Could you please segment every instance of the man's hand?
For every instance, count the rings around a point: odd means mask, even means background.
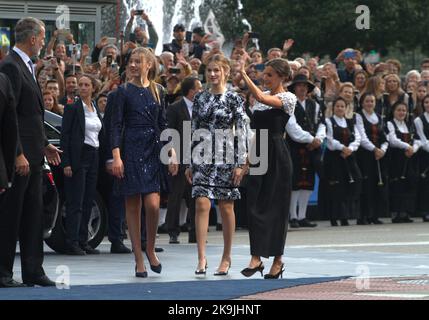
[[[72,176],[72,170],[71,166],[68,166],[64,168],[64,176],[68,177],[69,178],[73,177]]]
[[[171,155],[169,160],[169,164],[168,169],[169,167],[169,172],[172,176],[176,176],[178,174],[179,166],[177,159],[177,157],[176,153],[174,149],[171,149]]]
[[[30,170],[29,163],[23,153],[16,158],[16,173],[21,176],[26,176],[29,174]]]
[[[45,155],[48,161],[48,163],[53,165],[58,166],[61,162],[60,154],[63,152],[54,146],[55,145],[50,144],[45,147]]]

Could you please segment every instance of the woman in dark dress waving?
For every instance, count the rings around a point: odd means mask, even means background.
[[[256,130],[256,138],[252,144],[251,148],[256,148],[256,155],[263,145],[268,145],[268,154],[259,154],[268,160],[267,170],[264,175],[250,173],[247,181],[248,185],[247,204],[248,209],[251,258],[249,265],[241,273],[248,278],[257,272],[262,272],[264,268],[261,257],[275,257],[269,273],[265,275],[265,279],[275,279],[281,277],[284,271],[284,266],[282,259],[285,245],[288,222],[290,201],[292,189],[292,166],[290,154],[284,136],[289,117],[293,116],[297,100],[295,95],[284,90],[283,84],[289,80],[291,72],[288,62],[283,59],[273,59],[267,63],[264,72],[264,85],[269,91],[264,93],[253,83],[242,66],[241,73],[248,87],[258,102],[255,104],[251,127]],[[268,130],[268,141],[260,141],[262,128]],[[250,165],[252,170],[253,164]]]
[[[160,192],[167,188],[165,166],[161,163],[160,156],[162,145],[160,141],[160,134],[167,126],[164,103],[163,88],[154,82],[157,72],[157,62],[155,57],[149,49],[143,48],[135,48],[132,53],[129,62],[129,69],[131,81],[117,88],[116,105],[112,115],[111,137],[113,157],[112,169],[115,177],[116,194],[125,196],[126,206],[126,218],[136,262],[136,277],[147,277],[147,272],[143,260],[140,231],[141,223],[141,210],[142,202],[145,207],[146,217],[147,243],[146,252],[152,272],[161,273],[162,266],[155,253],[155,240],[159,217],[160,199]],[[177,164],[170,164],[169,169],[173,175],[177,174]],[[170,155],[176,157],[173,148]]]

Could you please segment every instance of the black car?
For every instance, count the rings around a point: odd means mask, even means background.
[[[52,249],[59,253],[64,253],[66,244],[65,241],[65,235],[64,222],[66,218],[64,188],[64,180],[63,169],[59,166],[54,166],[45,164],[44,169],[43,195],[44,203],[44,235],[46,244]],[[107,195],[104,191],[100,183],[97,188],[97,193],[88,227],[89,232],[88,239],[90,245],[95,248],[101,243],[107,231],[107,216],[106,205]],[[57,147],[60,147],[60,142],[62,117],[49,111],[45,111],[45,131],[49,142]]]

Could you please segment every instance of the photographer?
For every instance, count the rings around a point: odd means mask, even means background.
[[[340,53],[337,57],[334,62],[338,69],[338,65],[342,62],[344,63],[345,67],[344,69],[338,71],[338,75],[341,82],[351,82],[353,83],[355,71],[357,70],[356,64],[361,64],[363,60],[360,51],[348,48],[340,52]],[[362,68],[365,69],[364,65],[362,63]]]
[[[137,44],[142,47],[148,47],[154,49],[157,47],[158,41],[158,35],[154,27],[147,14],[142,10],[131,10],[131,15],[126,27],[125,32],[125,41],[133,42]],[[140,16],[145,22],[148,28],[149,37],[146,31],[141,27],[137,27],[134,29],[134,33],[130,33],[132,28],[135,16]]]

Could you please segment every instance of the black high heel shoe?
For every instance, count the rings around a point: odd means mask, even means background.
[[[227,271],[216,271],[214,274],[214,276],[224,276],[228,275],[229,270],[231,267],[231,259],[228,260],[229,264],[227,269],[225,270]]]
[[[279,277],[283,278],[283,272],[285,271],[284,264],[285,263],[282,263],[280,271],[276,274],[273,274],[275,275],[269,274],[269,273],[264,276],[264,279],[278,279]]]
[[[195,275],[204,275],[204,276],[206,275],[207,267],[208,267],[207,263],[207,259],[205,258],[204,257],[205,261],[205,267],[202,269],[198,269],[195,271]]]
[[[250,277],[254,275],[256,272],[260,272],[262,277],[263,275],[264,266],[262,260],[259,265],[257,267],[253,268],[246,268],[241,271],[241,275],[242,274],[246,277]]]
[[[142,278],[147,278],[148,276],[148,275],[147,271],[141,272],[137,272],[137,264],[135,267],[135,277]]]
[[[147,253],[147,250],[146,252],[145,251],[146,255],[146,256],[149,262],[151,270],[156,273],[160,274],[162,270],[162,266],[160,262],[159,265],[152,265],[150,261],[149,257]]]

